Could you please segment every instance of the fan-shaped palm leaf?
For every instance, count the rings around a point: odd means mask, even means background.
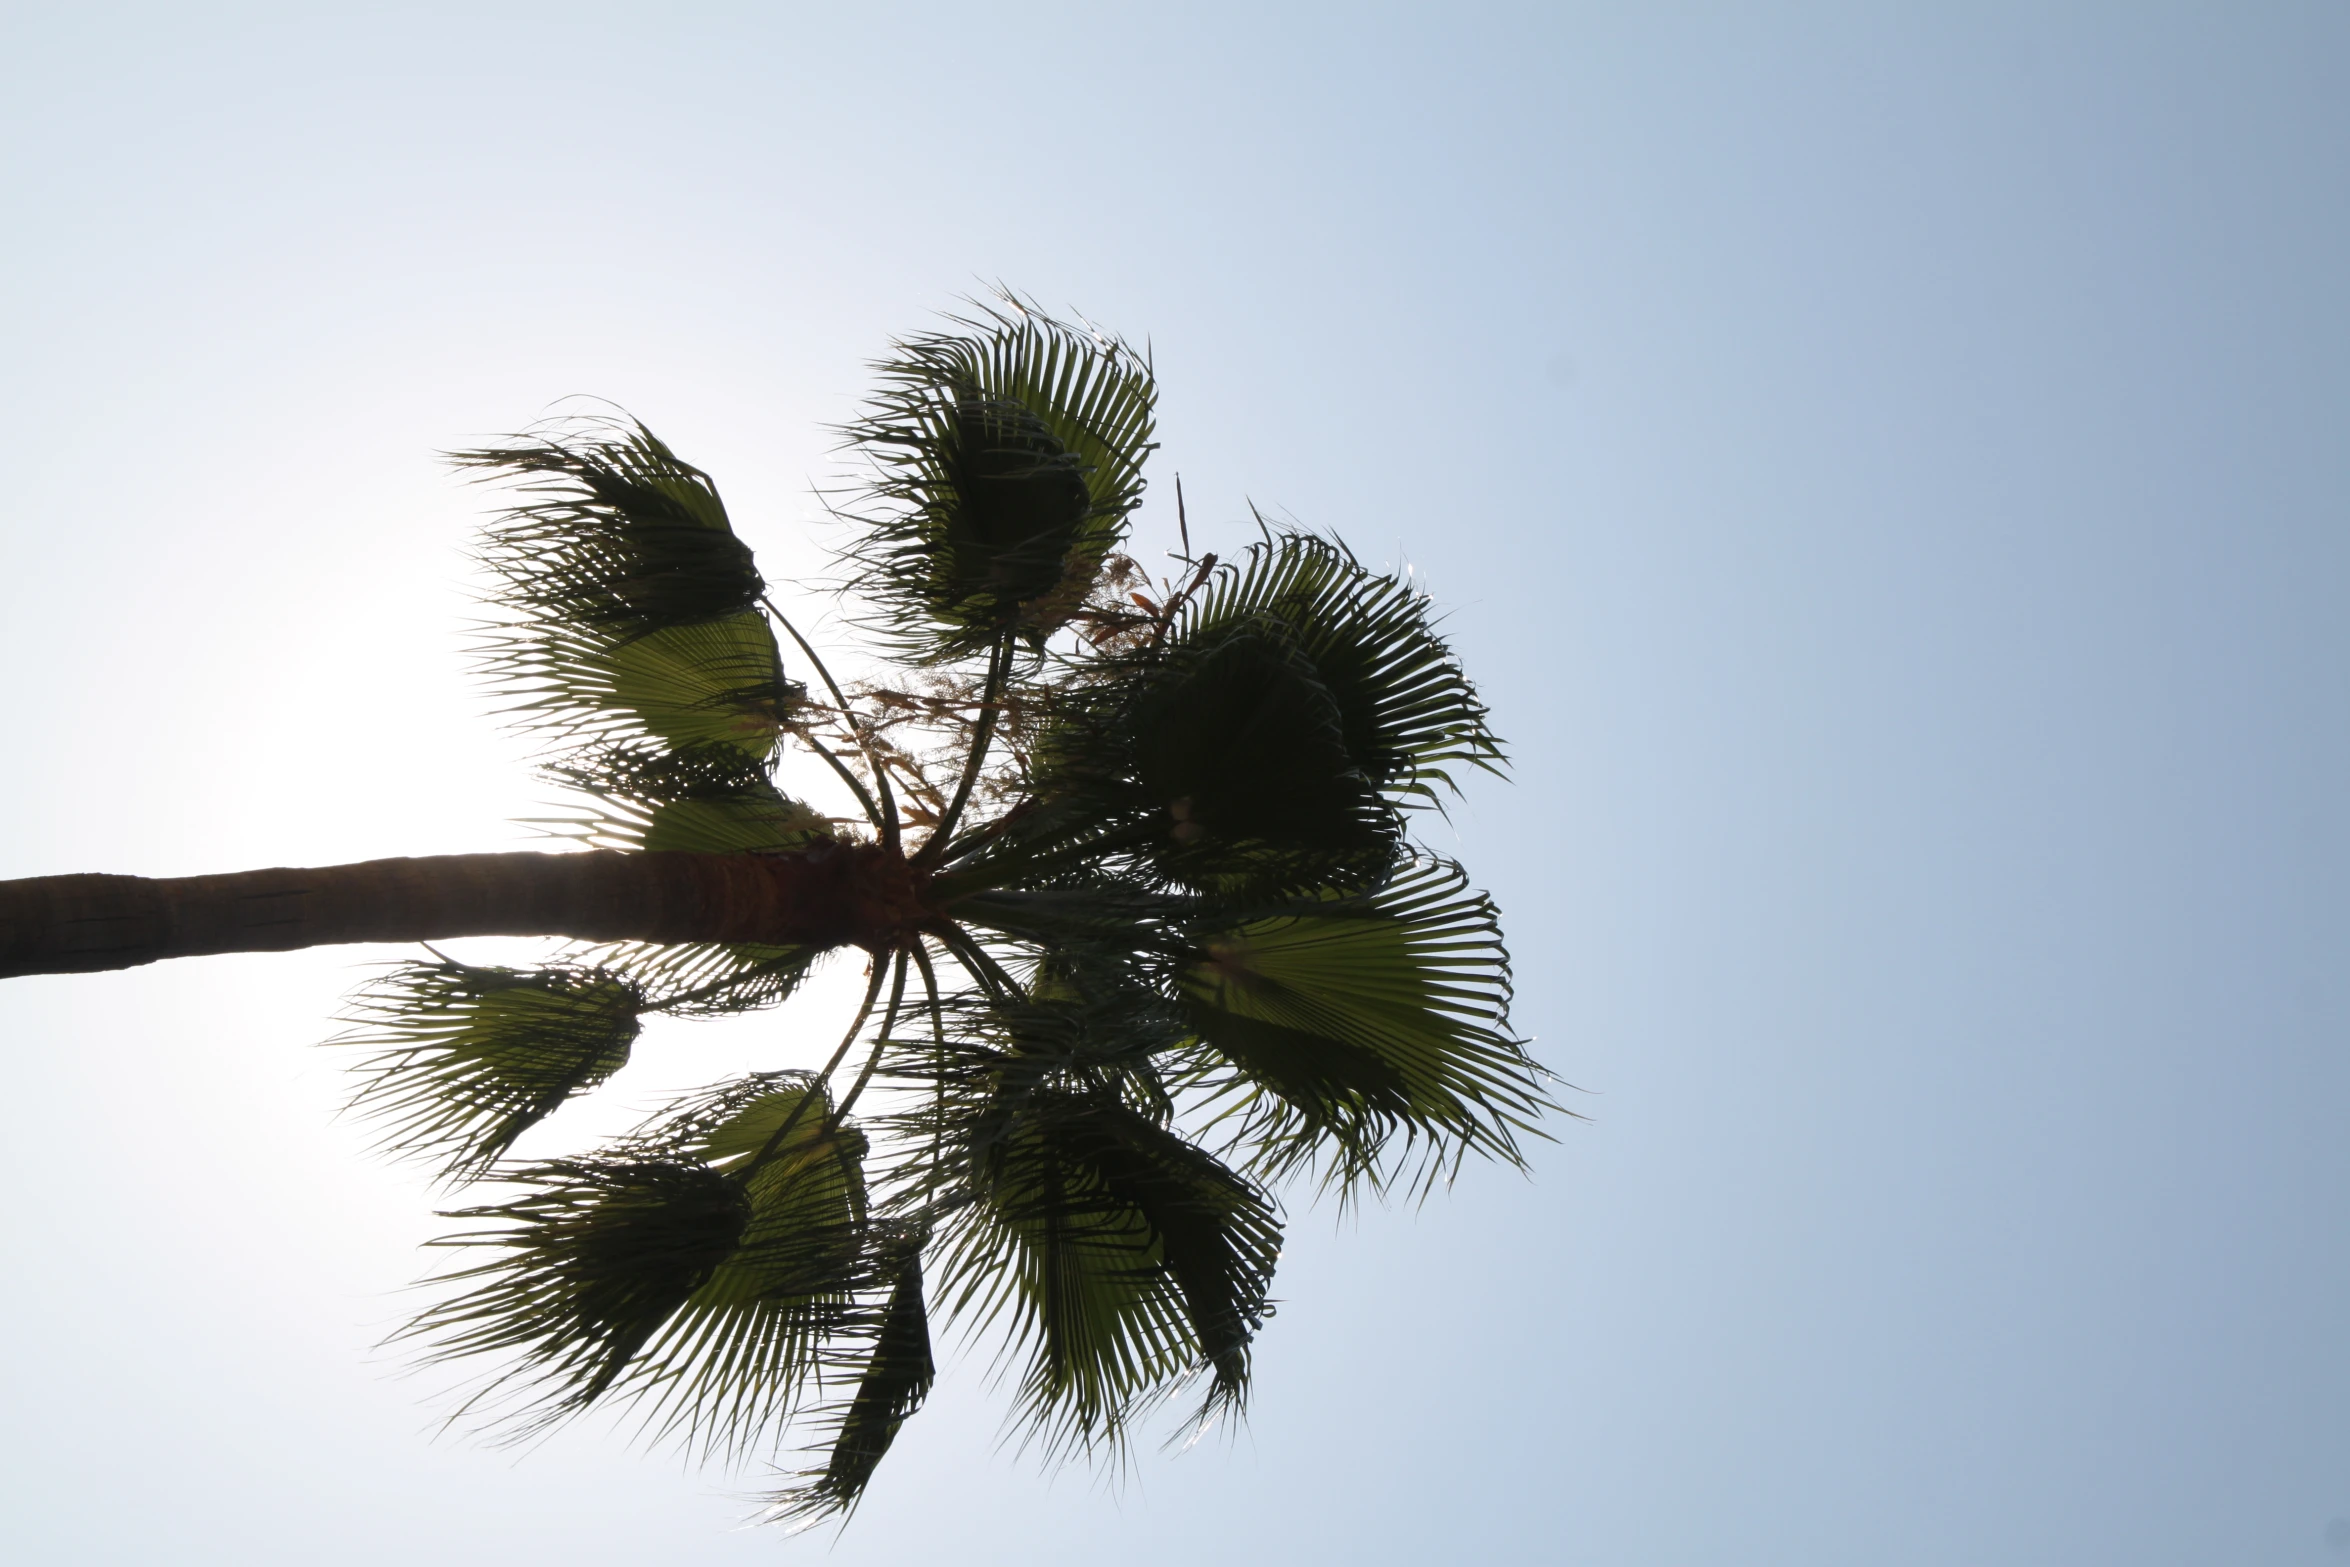
[[[883,387],[847,435],[875,464],[871,503],[853,514],[864,535],[851,550],[852,586],[877,607],[883,625],[917,658],[954,658],[984,650],[1009,631],[1040,640],[1074,614],[1142,491],[1141,465],[1151,443],[1155,392],[1148,367],[1125,345],[1096,332],[1069,327],[1005,295],[1000,306],[955,324],[966,330],[911,337],[876,365]]]
[[[1139,1409],[1205,1364],[1213,1369],[1213,1405],[1237,1404],[1245,1388],[1247,1343],[1266,1314],[1265,1293],[1278,1252],[1280,1227],[1269,1198],[1249,1181],[1114,1096],[1046,1086],[997,1097],[967,1129],[971,1204],[956,1214],[944,1232],[951,1308],[983,1325],[1009,1312],[1013,1348],[1029,1360],[1020,1395],[1031,1427],[1050,1451],[1117,1443]]]
[[[562,421],[537,437],[518,437],[505,446],[452,453],[459,466],[520,480],[527,501],[504,510],[486,531],[480,557],[503,581],[505,601],[538,621],[603,628],[624,640],[653,631],[731,616],[756,606],[765,588],[748,549],[733,533],[726,511],[707,473],[683,461],[639,423],[587,417]]]
[[[1487,712],[1446,641],[1434,629],[1430,600],[1405,578],[1371,572],[1336,542],[1288,532],[1249,549],[1241,561],[1216,573],[1181,608],[1175,638],[1178,644],[1244,626],[1276,626],[1305,660],[1338,709],[1347,755],[1372,783],[1393,795],[1434,801],[1436,785],[1458,788],[1449,768],[1462,762],[1497,772],[1503,755],[1487,724]]]
[[[433,1281],[474,1287],[423,1312],[402,1335],[434,1340],[436,1360],[497,1352],[518,1354],[516,1368],[491,1380],[467,1407],[501,1411],[515,1436],[527,1435],[608,1395],[638,1408],[656,1431],[731,1454],[792,1415],[799,1385],[824,1340],[852,1322],[856,1291],[873,1285],[864,1254],[863,1135],[830,1125],[829,1099],[802,1073],[758,1075],[674,1106],[600,1159],[542,1162],[497,1174],[527,1190],[513,1201],[457,1211],[448,1217],[501,1221],[503,1228],[463,1233],[435,1244],[490,1248],[501,1255]]]
[[[445,1217],[498,1223],[499,1228],[461,1233],[433,1244],[493,1250],[493,1259],[443,1275],[433,1283],[471,1285],[470,1290],[423,1312],[400,1336],[432,1340],[436,1361],[483,1354],[513,1356],[513,1367],[492,1379],[465,1407],[483,1410],[521,1404],[513,1416],[518,1437],[586,1406],[614,1386],[634,1358],[738,1246],[753,1206],[741,1185],[699,1161],[625,1149],[607,1157],[549,1161],[501,1172],[501,1179],[525,1189],[511,1201],[454,1211]]]
[[[1476,694],[1431,623],[1427,599],[1404,581],[1368,572],[1339,546],[1293,533],[1252,548],[1239,564],[1213,572],[1174,610],[1162,638],[1102,661],[1090,678],[1037,705],[1051,713],[1034,748],[1037,807],[1009,831],[981,841],[979,855],[1011,871],[1119,851],[1137,853],[1156,873],[1199,890],[1236,897],[1373,885],[1393,864],[1403,838],[1396,805],[1433,802],[1459,762],[1497,769],[1501,757]]]
[[[642,1407],[653,1430],[729,1456],[738,1455],[793,1414],[803,1378],[816,1368],[822,1344],[856,1328],[859,1292],[875,1287],[866,1228],[865,1137],[859,1130],[837,1126],[829,1094],[803,1074],[764,1074],[744,1080],[671,1115],[653,1135],[691,1148],[745,1190],[750,1215],[735,1250],[715,1268],[645,1349],[620,1391]]]
[[[485,631],[479,650],[482,672],[518,727],[576,745],[646,734],[672,748],[724,744],[761,759],[769,755],[799,693],[786,682],[773,632],[757,607],[764,585],[706,473],[680,460],[643,426],[585,419],[496,447],[455,453],[454,460],[487,476],[519,479],[526,501],[505,510],[487,532],[480,557],[499,585],[491,601],[506,618]]]
[[[1272,1178],[1318,1162],[1337,1183],[1386,1180],[1413,1152],[1424,1156],[1421,1175],[1431,1179],[1471,1151],[1522,1164],[1518,1140],[1549,1105],[1532,1062],[1508,1030],[1509,966],[1492,905],[1450,864],[1427,861],[1376,893],[1193,933],[1194,955],[1174,979],[1200,1037],[1228,1071],[1206,1075],[1222,1113],[1236,1118],[1232,1141],[1252,1168]]]
[[[769,780],[766,765],[733,745],[704,743],[663,751],[640,745],[616,744],[595,748],[547,769],[547,776],[594,799],[600,808],[591,817],[554,819],[544,823],[595,847],[728,853],[779,853],[802,849],[835,837],[830,821],[810,807],[781,794]]]
[[[570,1098],[595,1086],[627,1063],[645,998],[638,986],[607,968],[560,967],[524,971],[439,961],[402,965],[356,993],[346,1017],[356,1028],[333,1042],[374,1052],[357,1068],[361,1082],[352,1106],[385,1124],[384,1146],[405,1155],[438,1160],[449,1177],[466,1178],[503,1155],[519,1136]]]

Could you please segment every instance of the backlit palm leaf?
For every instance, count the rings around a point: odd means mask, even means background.
[[[785,681],[774,635],[757,607],[764,585],[706,473],[683,462],[640,425],[583,419],[497,447],[454,453],[454,460],[487,476],[517,479],[524,498],[488,528],[479,558],[499,583],[491,601],[506,617],[485,632],[479,651],[484,677],[512,704],[505,710],[518,727],[572,745],[646,735],[671,747],[724,744],[760,760],[770,754],[798,693]]]
[[[520,1135],[572,1096],[592,1088],[627,1063],[645,996],[635,984],[608,969],[568,967],[521,971],[440,961],[403,965],[356,993],[345,1018],[357,1027],[334,1042],[374,1052],[361,1065],[353,1107],[384,1124],[384,1146],[405,1155],[434,1159],[450,1177],[466,1178],[503,1155]]]
[[[1487,713],[1448,645],[1434,630],[1429,598],[1404,578],[1373,573],[1336,542],[1291,532],[1250,548],[1239,563],[1216,573],[1182,611],[1176,636],[1178,643],[1213,636],[1239,626],[1276,627],[1307,662],[1336,704],[1348,755],[1374,785],[1392,794],[1434,801],[1436,786],[1458,787],[1449,769],[1460,762],[1497,771],[1503,755],[1487,724]]]
[[[753,853],[777,853],[803,849],[835,837],[830,823],[818,811],[775,790],[764,763],[729,744],[700,744],[669,750],[619,744],[594,749],[547,769],[547,776],[596,800],[598,808],[591,817],[558,819],[541,823],[597,848]]]
[[[731,1454],[789,1416],[818,1345],[837,1328],[870,1278],[863,1269],[863,1137],[828,1125],[828,1100],[800,1074],[768,1074],[689,1100],[597,1158],[543,1162],[495,1172],[523,1195],[447,1216],[498,1223],[435,1244],[492,1251],[491,1260],[445,1274],[433,1282],[470,1287],[420,1314],[401,1336],[430,1340],[436,1360],[505,1353],[517,1363],[479,1389],[466,1408],[501,1418],[514,1438],[524,1437],[607,1396],[638,1408],[656,1431]]]
[[[726,511],[707,474],[680,459],[639,423],[587,417],[560,422],[538,437],[519,437],[505,446],[452,453],[458,465],[516,480],[526,500],[505,510],[485,532],[480,558],[503,581],[505,601],[541,621],[603,628],[625,640],[654,630],[723,618],[755,607],[765,587],[747,547],[733,534]]]
[[[1148,366],[1121,342],[1050,318],[1005,295],[1001,307],[955,323],[962,332],[925,334],[903,341],[877,366],[883,387],[847,434],[875,465],[870,502],[853,513],[864,535],[851,550],[852,586],[876,606],[886,626],[916,658],[953,658],[980,651],[1007,632],[1041,640],[1075,613],[1142,491],[1141,463],[1151,448],[1155,391]]]
[[[1392,866],[1403,841],[1398,805],[1434,802],[1460,763],[1497,770],[1502,756],[1481,703],[1431,621],[1426,597],[1399,579],[1372,574],[1336,545],[1292,533],[1251,549],[1239,564],[1213,572],[1176,612],[1165,638],[1102,660],[1099,674],[1038,705],[1049,714],[1035,747],[1036,810],[983,850],[1008,862],[1078,844],[1134,852],[1158,874],[1201,891],[1239,897],[1374,885]]]
[[[922,1405],[935,1378],[920,1248],[909,1240],[898,1247],[886,1272],[891,1288],[871,1326],[871,1345],[844,1358],[843,1374],[853,1380],[853,1393],[825,1412],[824,1423],[833,1433],[824,1465],[797,1475],[798,1483],[769,1498],[764,1520],[803,1529],[831,1514],[852,1511],[906,1419]]]
[[[1005,1096],[968,1129],[972,1204],[954,1215],[946,1231],[948,1299],[982,1325],[1008,1315],[1011,1345],[1029,1361],[1020,1392],[1030,1427],[1052,1452],[1117,1444],[1135,1415],[1204,1365],[1212,1370],[1212,1405],[1238,1404],[1245,1386],[1247,1345],[1267,1312],[1265,1294],[1279,1247],[1279,1224],[1269,1198],[1244,1178],[1113,1096],[1048,1087]]]
[[[831,1098],[799,1074],[768,1074],[744,1080],[668,1121],[662,1137],[691,1145],[746,1190],[751,1212],[735,1252],[712,1272],[647,1348],[621,1392],[643,1406],[651,1429],[735,1457],[790,1418],[823,1342],[855,1326],[859,1291],[873,1287],[866,1245],[865,1137],[859,1131],[831,1126]]]
[[[519,731],[548,736],[558,747],[651,738],[673,748],[724,744],[758,760],[771,755],[800,692],[786,681],[772,631],[758,611],[745,611],[718,619],[656,629],[625,639],[594,628],[528,623],[486,630],[479,646],[484,679],[510,703],[501,710]]]
[[[1401,875],[1378,894],[1193,933],[1195,956],[1178,971],[1176,985],[1199,1036],[1225,1067],[1207,1073],[1219,1111],[1233,1118],[1233,1142],[1253,1168],[1271,1177],[1319,1164],[1336,1183],[1382,1182],[1418,1155],[1423,1178],[1433,1179],[1471,1151],[1522,1164],[1518,1140],[1548,1105],[1535,1067],[1508,1028],[1509,967],[1491,902],[1468,889],[1457,867],[1431,861]]]

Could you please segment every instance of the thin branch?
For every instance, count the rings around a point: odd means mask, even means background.
[[[762,595],[761,602],[805,654],[832,696],[852,737],[872,771],[881,806],[881,818],[878,824],[884,847],[895,851],[900,841],[900,826],[894,798],[886,772],[867,744],[842,689],[813,647],[773,602],[771,597]]]

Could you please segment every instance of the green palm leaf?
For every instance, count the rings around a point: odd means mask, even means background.
[[[352,1106],[384,1124],[383,1145],[403,1155],[437,1160],[450,1178],[468,1179],[507,1151],[518,1137],[573,1096],[591,1089],[627,1063],[646,997],[637,984],[605,967],[557,967],[526,971],[443,962],[404,964],[356,993],[344,1018],[356,1027],[331,1043],[370,1050]]]
[[[724,618],[757,606],[765,586],[707,474],[682,460],[640,423],[589,418],[561,421],[546,435],[517,437],[506,446],[456,452],[451,461],[489,477],[516,478],[527,501],[504,510],[486,530],[479,557],[503,582],[504,600],[533,619],[606,629],[624,640],[656,630]]]
[[[792,1415],[800,1383],[826,1338],[854,1324],[856,1293],[874,1282],[864,1254],[863,1136],[829,1124],[827,1097],[803,1073],[763,1074],[684,1102],[597,1158],[543,1162],[495,1172],[524,1193],[506,1202],[456,1211],[446,1217],[496,1221],[499,1227],[457,1234],[435,1245],[491,1250],[492,1259],[432,1280],[471,1288],[424,1311],[400,1336],[432,1340],[435,1361],[498,1353],[516,1360],[477,1391],[465,1408],[498,1417],[517,1440],[608,1396],[637,1409],[657,1436],[678,1436],[695,1448],[734,1454]]]
[[[664,1141],[688,1146],[744,1189],[751,1211],[735,1251],[714,1269],[645,1349],[620,1391],[641,1408],[655,1436],[677,1436],[693,1447],[736,1458],[793,1416],[803,1380],[817,1368],[824,1344],[859,1325],[859,1292],[874,1288],[866,1230],[865,1137],[857,1129],[834,1126],[830,1097],[803,1074],[756,1075],[670,1116],[658,1134]]]
[[[905,1244],[890,1275],[890,1291],[871,1329],[871,1346],[847,1368],[855,1378],[854,1394],[825,1413],[833,1434],[825,1464],[797,1475],[799,1483],[769,1498],[762,1520],[804,1529],[831,1514],[852,1512],[904,1422],[924,1403],[935,1377],[919,1245]]]
[[[492,1251],[491,1259],[429,1281],[471,1288],[422,1312],[398,1337],[431,1339],[435,1362],[477,1355],[513,1356],[514,1365],[491,1378],[459,1412],[506,1413],[515,1440],[585,1407],[612,1388],[642,1349],[737,1248],[752,1211],[742,1187],[700,1161],[625,1148],[607,1156],[542,1162],[500,1172],[501,1179],[524,1190],[511,1201],[453,1211],[443,1217],[497,1223],[497,1228],[460,1233],[432,1244]]]
[[[524,502],[506,509],[486,531],[479,557],[498,585],[490,601],[505,615],[484,633],[478,653],[485,678],[511,702],[505,711],[519,728],[582,744],[643,734],[672,747],[730,745],[757,759],[769,755],[798,693],[785,681],[774,635],[758,606],[764,585],[706,473],[679,459],[642,425],[575,419],[545,435],[517,437],[506,446],[458,452],[452,460],[485,476],[519,480]]]
[[[598,806],[590,817],[550,819],[540,823],[597,848],[743,853],[794,852],[835,838],[830,821],[811,807],[782,795],[769,780],[766,764],[731,744],[697,744],[664,751],[641,745],[616,744],[595,748],[547,769],[547,777],[589,796]]]
[[[802,692],[785,679],[774,634],[761,613],[747,611],[722,618],[662,628],[625,638],[597,628],[527,622],[485,630],[477,649],[479,666],[488,685],[509,700],[501,711],[520,732],[552,736],[558,745],[590,745],[647,737],[673,748],[723,744],[756,759],[768,758]]]
[[[1200,1078],[1251,1168],[1271,1179],[1318,1164],[1335,1184],[1385,1183],[1419,1156],[1421,1176],[1431,1180],[1472,1151],[1522,1165],[1518,1139],[1549,1106],[1537,1068],[1508,1028],[1509,966],[1492,905],[1449,863],[1416,865],[1373,896],[1324,903],[1219,929],[1196,928],[1192,958],[1178,970],[1174,982],[1212,1062]]]
[[[846,434],[874,463],[869,505],[851,515],[864,535],[850,551],[852,586],[876,605],[884,625],[914,657],[930,660],[968,656],[1013,630],[1039,641],[1077,611],[1142,491],[1141,464],[1152,446],[1155,390],[1148,366],[1122,343],[1090,330],[1070,327],[1006,295],[1001,306],[955,322],[964,332],[916,335],[876,365],[883,387]]]
[[[1212,1372],[1211,1408],[1237,1407],[1245,1395],[1248,1342],[1268,1312],[1266,1292],[1279,1250],[1280,1226],[1270,1199],[1252,1183],[1115,1096],[1044,1087],[999,1100],[970,1130],[970,1203],[946,1229],[948,1299],[982,1326],[1008,1314],[1012,1349],[1030,1362],[1020,1392],[1028,1423],[1050,1453],[1115,1445],[1144,1406],[1205,1365]]]
[[[1249,549],[1241,562],[1218,571],[1182,608],[1175,635],[1177,644],[1226,635],[1239,626],[1276,629],[1309,665],[1336,707],[1348,757],[1376,787],[1395,796],[1434,803],[1438,784],[1458,791],[1450,768],[1463,763],[1498,772],[1503,752],[1487,725],[1487,711],[1445,640],[1434,629],[1429,598],[1405,579],[1370,572],[1339,543],[1289,532]]]
[[[1341,708],[1313,665],[1277,624],[1244,622],[1212,628],[1117,671],[1119,678],[1066,693],[1036,744],[1035,805],[980,851],[981,879],[995,865],[1016,876],[1025,862],[1066,858],[1073,847],[1096,861],[1123,851],[1144,875],[1200,891],[1240,898],[1374,882],[1394,862],[1401,840],[1401,821],[1348,750]]]
[[[980,850],[1007,870],[1090,846],[1092,856],[1131,851],[1159,877],[1234,899],[1374,885],[1393,865],[1403,842],[1399,806],[1435,803],[1461,763],[1498,771],[1503,755],[1486,722],[1486,710],[1432,623],[1427,598],[1407,582],[1367,571],[1340,546],[1293,533],[1251,548],[1243,561],[1213,573],[1178,608],[1163,639],[1099,660],[1083,679],[1036,702],[1046,716],[1034,749],[1035,806]]]

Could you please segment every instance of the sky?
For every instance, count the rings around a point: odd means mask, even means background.
[[[715,476],[771,579],[821,575],[834,442],[883,346],[999,281],[1151,346],[1163,431],[1136,547],[1171,545],[1173,474],[1206,548],[1245,544],[1252,503],[1427,583],[1513,754],[1511,782],[1478,781],[1429,837],[1497,896],[1517,963],[1517,1024],[1568,1086],[1529,1174],[1474,1167],[1432,1200],[1338,1215],[1295,1193],[1246,1431],[1112,1473],[1045,1469],[1005,1442],[985,1345],[960,1350],[844,1534],[743,1530],[758,1476],[698,1470],[590,1420],[521,1455],[442,1430],[431,1388],[389,1349],[447,1202],[344,1118],[331,1015],[383,949],[218,958],[2,985],[0,1552],[18,1563],[958,1563],[2279,1564],[2350,1560],[2350,875],[2350,615],[2350,11],[2338,5],[567,5],[7,6],[0,62],[0,644],[9,663],[0,874],[197,872],[529,846],[547,795],[465,671],[466,541],[484,506],[435,455],[588,394],[621,403]],[[796,1016],[649,1031],[635,1066],[569,1126],[622,1125],[670,1086],[821,1055],[839,975]]]

